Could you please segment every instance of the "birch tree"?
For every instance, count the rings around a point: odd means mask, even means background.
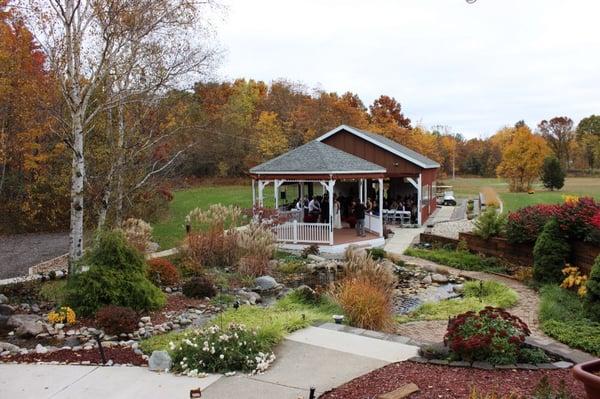
[[[95,95],[104,82],[121,82],[125,79],[131,79],[132,88],[136,87],[137,83],[144,84],[144,70],[137,64],[159,60],[164,54],[160,48],[178,49],[181,60],[186,56],[193,59],[202,52],[192,40],[192,32],[203,30],[198,21],[205,21],[199,16],[208,2],[193,0],[25,0],[17,3],[17,9],[23,10],[23,19],[29,23],[48,56],[52,67],[58,78],[67,111],[63,121],[63,140],[72,152],[70,199],[70,237],[69,256],[71,272],[74,262],[83,255],[84,219],[84,192],[86,181],[85,143],[90,127],[97,115],[124,102],[129,95],[128,91],[108,91],[100,95]],[[158,77],[161,81],[172,75],[168,71]]]

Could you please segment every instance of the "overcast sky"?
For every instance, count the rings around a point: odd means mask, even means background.
[[[379,1],[303,0],[222,0],[228,8],[224,20],[217,25],[218,40],[226,52],[217,74],[224,79],[244,77],[268,81],[285,78],[328,91],[356,92],[367,106],[382,93],[392,96],[401,102],[404,113],[410,118],[427,126],[446,125],[468,137],[488,136],[504,125],[523,119],[532,127],[543,119],[563,114],[577,120],[600,110],[600,0],[479,0],[471,6],[464,0],[395,0]]]

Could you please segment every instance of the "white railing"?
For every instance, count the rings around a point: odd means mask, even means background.
[[[272,230],[277,241],[281,242],[304,243],[329,243],[329,224],[321,223],[307,223],[299,222],[295,221],[288,222],[274,226]]]
[[[365,214],[365,228],[366,230],[376,234],[379,235],[381,231],[381,217],[376,215],[369,214]]]

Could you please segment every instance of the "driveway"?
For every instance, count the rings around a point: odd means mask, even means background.
[[[68,232],[61,232],[57,233],[21,234],[18,235],[0,236],[0,279],[24,276],[28,274],[29,267],[64,254],[68,252],[69,240]]]

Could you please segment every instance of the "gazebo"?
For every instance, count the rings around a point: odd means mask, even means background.
[[[323,195],[328,197],[328,220],[314,221],[306,221],[302,214],[297,216],[293,215],[285,222],[274,226],[273,230],[277,241],[293,246],[300,246],[308,244],[320,244],[323,252],[336,252],[341,251],[350,244],[366,243],[370,246],[383,245],[383,221],[381,215],[383,208],[385,168],[376,164],[319,141],[315,140],[250,169],[249,173],[252,179],[253,203],[255,207],[264,208],[264,189],[272,182],[274,189],[275,208],[279,210],[280,189],[282,185],[297,184],[300,199],[304,197],[306,188],[312,191],[314,186],[321,186]],[[357,237],[351,229],[334,229],[334,194],[339,184],[344,181],[344,187],[352,186],[352,193],[356,193],[359,201],[364,202],[367,197],[367,181],[378,181],[377,192],[379,214],[368,213],[365,217],[365,228],[368,233],[366,237]],[[281,209],[283,213],[290,211]]]

